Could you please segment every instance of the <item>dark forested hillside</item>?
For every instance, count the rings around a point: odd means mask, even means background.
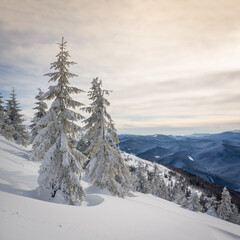
[[[120,148],[122,150],[135,155],[141,158],[165,164],[179,168],[205,179],[206,180],[229,188],[240,192],[240,131],[234,131],[232,132],[226,132],[218,134],[194,134],[190,136],[175,136],[155,135],[149,136],[127,135],[120,135]]]

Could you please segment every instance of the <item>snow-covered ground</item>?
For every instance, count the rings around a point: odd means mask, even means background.
[[[83,177],[82,183],[85,189],[86,197],[82,206],[71,206],[58,204],[39,200],[36,193],[39,163],[36,163],[28,161],[28,149],[19,146],[6,140],[0,136],[0,240],[7,240],[16,239],[33,240],[42,239],[46,240],[50,239],[89,240],[111,240],[115,239],[124,240],[140,239],[163,240],[173,239],[194,240],[217,240],[240,239],[240,226],[200,213],[193,212],[186,210],[175,204],[150,195],[135,193],[130,197],[123,199],[112,196],[106,191],[101,191],[89,185],[86,177]]]
[[[189,160],[194,161],[194,159],[190,156],[188,156]]]

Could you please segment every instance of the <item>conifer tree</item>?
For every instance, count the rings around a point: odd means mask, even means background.
[[[46,115],[47,108],[47,104],[44,101],[44,92],[39,88],[38,90],[39,92],[37,96],[34,98],[38,101],[34,103],[38,106],[32,108],[37,111],[34,115],[34,117],[30,126],[31,130],[31,134],[30,143],[32,143],[34,139],[37,135],[40,130],[40,129],[45,127],[46,126],[37,124],[40,119]]]
[[[215,197],[213,195],[210,199],[209,197],[206,204],[207,211],[206,212],[207,214],[212,216],[217,217],[216,208],[217,210],[217,201]]]
[[[183,196],[182,201],[181,199],[182,203],[181,201],[181,206],[184,208],[188,208],[189,206],[189,202],[186,196]]]
[[[177,181],[176,183],[175,181],[175,185],[173,189],[173,194],[174,202],[180,205],[183,203],[185,196],[184,191],[183,193],[181,182]]]
[[[165,185],[164,182],[163,178],[162,178],[158,167],[156,163],[154,163],[154,170],[152,176],[153,174],[152,179],[152,184],[151,191],[153,195],[160,197],[163,195],[163,191],[165,190],[164,185]]]
[[[203,213],[207,212],[207,206],[206,208],[207,200],[208,198],[206,196],[204,192],[203,191],[200,195],[199,199],[199,203],[200,203],[202,207],[201,212],[205,212]]]
[[[5,119],[5,124],[4,135],[7,139],[11,140],[12,139],[16,141],[16,142],[25,146],[27,145],[28,139],[28,134],[26,130],[26,127],[22,124],[24,121],[23,116],[24,115],[20,114],[21,108],[20,110],[19,104],[16,98],[16,95],[14,87],[11,92],[11,96],[10,100],[7,100],[6,114]]]
[[[230,221],[237,224],[240,224],[240,214],[239,214],[237,206],[234,204],[232,204],[232,215],[230,217]]]
[[[189,203],[188,209],[194,211],[200,211],[200,212],[202,211],[202,207],[199,201],[199,198],[197,193],[193,191],[192,191],[188,201]]]
[[[225,220],[230,221],[231,217],[232,217],[233,213],[232,209],[231,196],[229,192],[225,186],[222,193],[221,203],[220,201],[220,203],[217,210],[217,213],[220,218]]]
[[[134,185],[136,191],[141,192],[146,194],[151,192],[150,185],[149,180],[148,182],[147,170],[147,166],[144,166],[142,162],[139,161],[136,171],[136,177]]]
[[[191,191],[188,187],[184,186],[186,187],[185,190],[185,195],[183,197],[182,201],[181,206],[185,208],[189,208],[189,203],[188,199],[191,195]]]
[[[90,161],[87,168],[89,177],[91,182],[102,189],[107,188],[112,193],[121,197],[125,196],[131,188],[131,178],[128,167],[126,167],[120,151],[117,145],[119,141],[113,121],[107,112],[107,108],[110,104],[104,95],[108,95],[110,91],[102,89],[102,81],[97,78],[93,79],[91,88],[88,94],[89,98],[92,102],[90,107],[83,108],[86,112],[90,113],[90,117],[84,121],[86,131],[85,140],[90,143],[85,152],[89,157]]]
[[[80,203],[84,195],[84,192],[80,182],[81,176],[82,165],[86,158],[83,154],[76,150],[69,140],[69,138],[74,138],[74,134],[80,130],[80,127],[73,122],[84,118],[82,115],[74,111],[75,108],[83,106],[83,104],[71,98],[70,94],[84,92],[76,87],[70,87],[69,79],[78,75],[69,72],[69,66],[76,64],[68,60],[70,56],[66,48],[66,42],[62,37],[62,42],[59,43],[60,51],[56,56],[57,60],[51,64],[51,68],[55,71],[44,75],[50,77],[49,82],[56,82],[57,84],[49,87],[49,90],[44,94],[44,99],[49,100],[53,100],[52,104],[46,115],[38,121],[37,125],[46,127],[42,128],[34,140],[32,144],[39,144],[37,151],[44,151],[44,159],[39,171],[40,175],[38,181],[40,188],[40,194],[45,193],[48,197],[54,201],[59,201],[63,203],[74,205]]]
[[[219,206],[218,204],[217,213],[218,217],[224,220],[232,222],[238,224],[240,224],[240,217],[237,206],[231,202],[231,196],[229,192],[225,186],[222,193],[222,197]]]
[[[5,116],[3,104],[4,102],[3,103],[2,99],[3,98],[0,92],[0,134],[3,134],[4,126],[4,114]]]
[[[13,125],[11,124],[10,113],[11,106],[9,105],[11,105],[11,101],[7,101],[5,110],[4,121],[3,135],[6,139],[11,140],[13,139],[14,129]]]
[[[163,198],[169,201],[174,201],[174,198],[175,190],[173,186],[173,182],[171,178],[170,177],[170,181],[168,181],[168,185],[166,185],[166,196]]]
[[[186,200],[185,196],[182,192],[178,192],[180,193],[177,193],[175,197],[174,202],[180,205],[182,205],[185,200]]]

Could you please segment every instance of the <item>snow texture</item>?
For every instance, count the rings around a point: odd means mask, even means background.
[[[5,240],[13,240],[18,239],[31,240],[54,239],[63,240],[67,239],[76,240],[82,239],[91,240],[129,240],[133,239],[142,240],[150,239],[155,240],[163,239],[168,240],[176,239],[181,240],[233,240],[240,239],[240,229],[239,225],[233,224],[208,215],[187,210],[182,208],[178,205],[153,196],[149,194],[134,193],[131,197],[120,198],[112,196],[110,192],[89,185],[87,176],[82,178],[82,182],[86,195],[81,206],[74,206],[57,204],[37,199],[36,191],[38,174],[39,162],[32,162],[27,160],[29,152],[28,149],[6,140],[0,135],[0,223],[0,239]]]
[[[194,159],[190,156],[188,156],[189,160],[194,161]]]

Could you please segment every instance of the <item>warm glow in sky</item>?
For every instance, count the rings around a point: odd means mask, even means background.
[[[72,85],[88,91],[92,79],[97,76],[103,80],[104,88],[114,90],[109,99],[111,103],[109,110],[115,123],[119,133],[151,134],[155,133],[174,134],[186,134],[196,132],[218,132],[240,128],[240,0],[102,0],[91,1],[84,0],[0,0],[0,90],[5,98],[9,98],[10,91],[14,86],[26,119],[31,119],[38,86],[44,91],[49,87],[48,78],[42,75],[50,72],[49,68],[59,50],[57,44],[63,35],[68,42],[68,48],[73,61],[79,63],[70,70],[80,76],[71,80]],[[83,103],[88,104],[88,100],[84,94],[76,97]]]

